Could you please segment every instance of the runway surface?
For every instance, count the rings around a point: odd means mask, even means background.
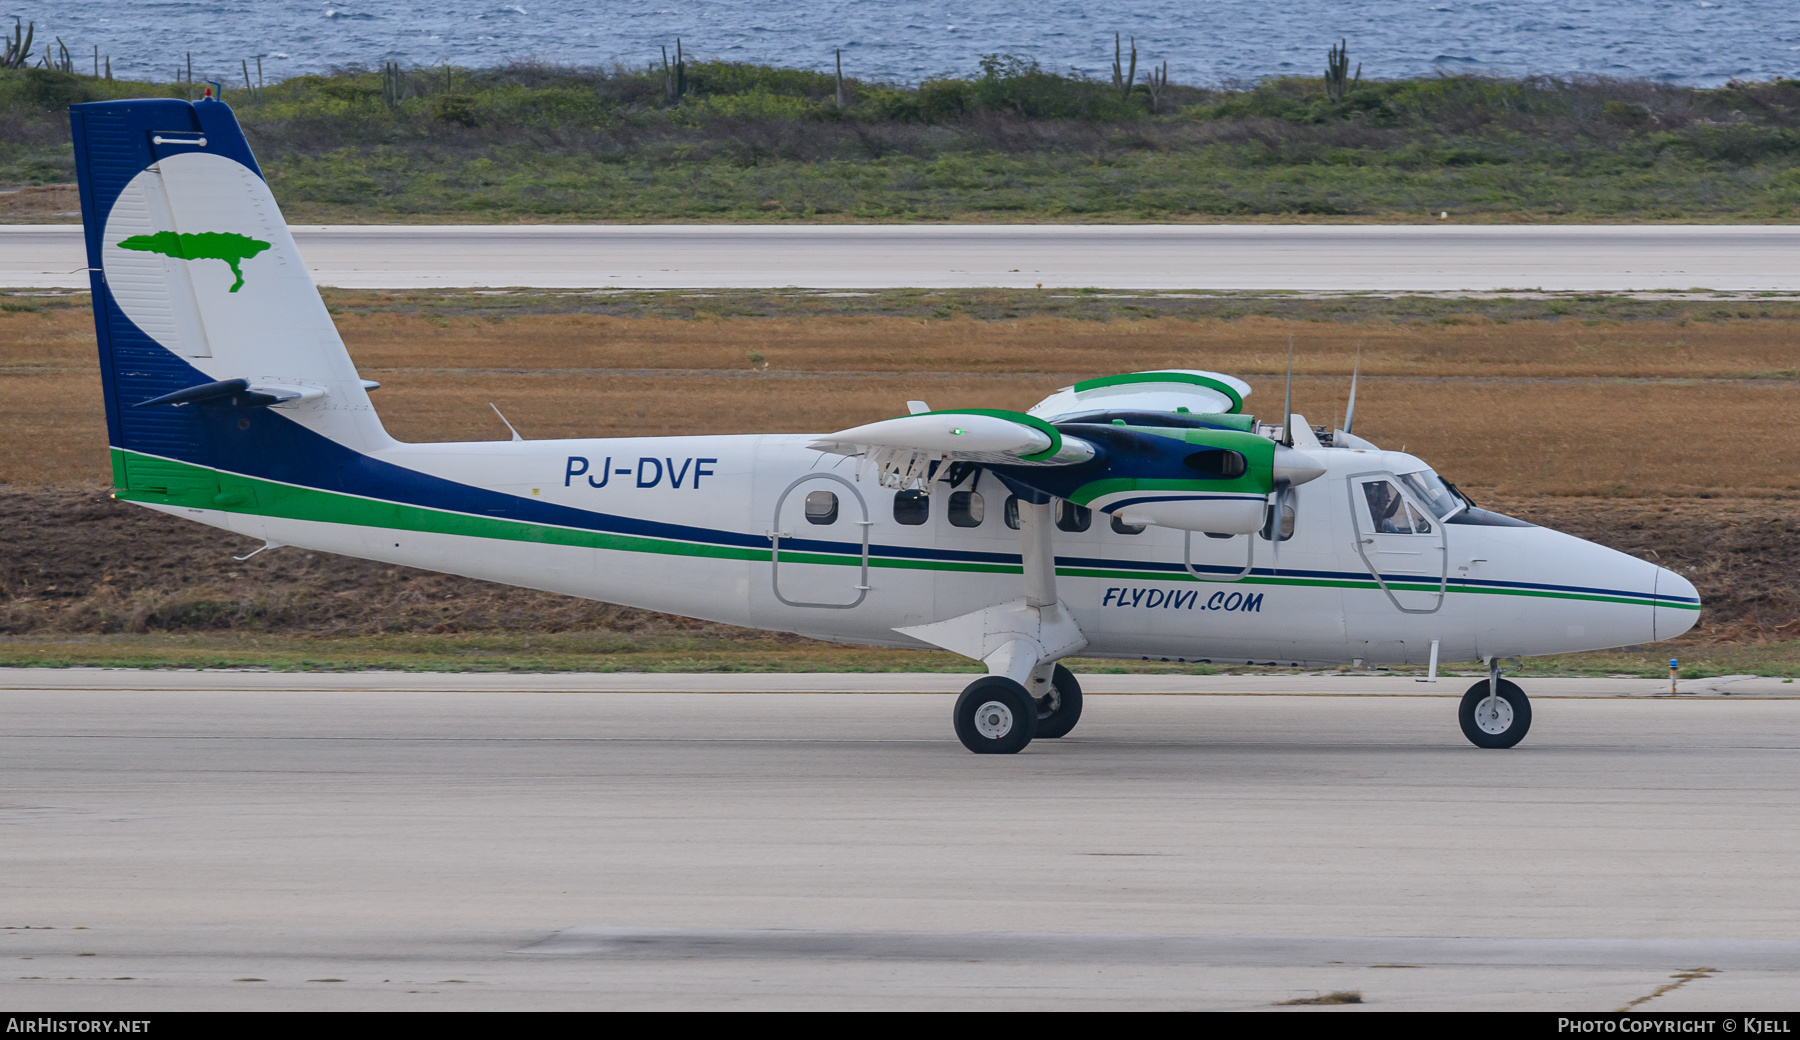
[[[9,670],[0,674],[0,884],[5,888],[0,1002],[29,1009],[822,1007],[1257,1008],[1333,990],[1360,990],[1369,1008],[1615,1009],[1679,981],[1639,1010],[1786,1009],[1799,1005],[1800,703],[1767,679],[1674,699],[1617,687],[1543,683],[1528,741],[1506,753],[1469,747],[1454,722],[1462,679],[1434,686],[1378,677],[1184,677],[1152,694],[1094,695],[1075,734],[1010,757],[970,756],[950,735],[950,693],[729,693],[796,677],[428,675]],[[954,689],[966,676],[813,679],[816,689]],[[1090,689],[1127,688],[1153,677],[1092,676]]]
[[[1800,291],[1800,226],[1635,225],[1631,226],[1087,225],[508,225],[504,226],[296,226],[294,235],[319,284],[349,288],[501,287],[675,289],[794,287],[853,290],[898,287],[965,287],[1364,291],[1646,291],[1663,290]],[[87,287],[80,228],[72,225],[0,226],[0,287]]]

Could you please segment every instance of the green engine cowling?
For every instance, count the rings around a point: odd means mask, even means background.
[[[1224,534],[1249,534],[1262,528],[1267,498],[1280,487],[1303,483],[1323,473],[1323,467],[1306,454],[1252,433],[1214,429],[1114,426],[1093,438],[1108,441],[1106,474],[1070,490],[1065,497],[1079,504],[1114,514],[1127,524],[1148,524],[1176,529]]]

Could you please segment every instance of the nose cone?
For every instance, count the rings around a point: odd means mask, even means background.
[[[1653,620],[1653,639],[1658,640],[1671,639],[1686,632],[1698,622],[1700,602],[1697,591],[1692,583],[1674,571],[1658,567],[1654,589],[1655,601]]]

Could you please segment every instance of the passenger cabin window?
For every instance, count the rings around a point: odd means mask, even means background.
[[[1091,509],[1064,500],[1059,501],[1056,524],[1059,529],[1068,532],[1082,532],[1088,530],[1091,525]]]
[[[979,527],[984,519],[984,503],[981,495],[973,491],[957,491],[951,493],[948,500],[948,519],[953,526],[967,528]]]
[[[928,490],[907,490],[896,493],[893,504],[893,514],[896,522],[903,525],[916,526],[925,524],[929,517],[930,496]]]
[[[1111,527],[1114,532],[1125,535],[1139,535],[1146,529],[1145,525],[1136,525],[1124,523],[1122,514],[1114,512],[1111,516]]]
[[[805,499],[804,510],[806,521],[816,525],[833,525],[838,517],[839,505],[837,496],[832,491],[818,490],[809,493]]]
[[[1294,536],[1297,499],[1297,494],[1290,490],[1284,497],[1280,510],[1279,537],[1275,538],[1276,516],[1276,507],[1272,504],[1266,508],[1265,521],[1259,536],[1265,540],[1289,540]]]
[[[1432,532],[1432,523],[1419,513],[1405,500],[1396,486],[1388,479],[1363,482],[1364,495],[1368,506],[1372,530],[1376,533],[1393,534],[1428,534]]]
[[[1014,530],[1019,530],[1021,526],[1018,497],[1010,494],[1005,501],[1003,508],[1003,518],[1007,527]]]

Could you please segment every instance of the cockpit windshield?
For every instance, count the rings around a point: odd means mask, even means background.
[[[1427,469],[1398,476],[1398,480],[1439,519],[1446,518],[1461,509],[1464,503],[1458,496],[1452,493],[1445,483],[1434,471]]]

